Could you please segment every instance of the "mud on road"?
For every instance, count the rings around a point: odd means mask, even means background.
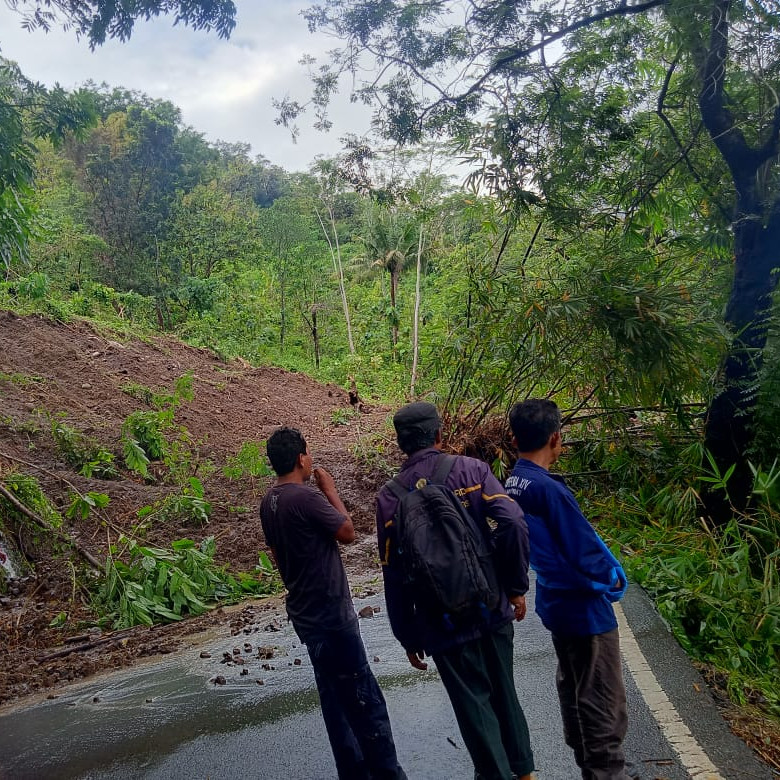
[[[73,491],[106,493],[111,499],[107,507],[83,520],[65,519],[63,530],[101,562],[121,534],[139,533],[137,512],[177,488],[163,478],[149,483],[123,468],[119,480],[86,479],[69,466],[51,434],[51,420],[57,418],[112,452],[121,464],[121,426],[131,412],[153,408],[141,398],[144,387],[156,393],[171,393],[177,378],[191,371],[195,398],[178,406],[174,420],[189,434],[193,471],[202,481],[212,509],[207,526],[158,521],[143,529],[143,543],[165,547],[174,539],[216,537],[217,560],[236,572],[253,570],[264,547],[256,507],[269,481],[265,478],[228,479],[221,470],[246,442],[261,442],[280,424],[296,425],[305,433],[316,463],[331,471],[358,530],[358,543],[346,550],[345,559],[351,578],[380,576],[374,546],[373,497],[386,476],[366,458],[357,459],[355,449],[370,450],[371,442],[380,442],[390,463],[401,459],[387,428],[389,409],[376,405],[354,410],[344,388],[321,385],[304,375],[270,367],[256,368],[242,361],[225,362],[209,351],[195,348],[170,338],[127,339],[115,333],[102,333],[86,322],[60,323],[36,316],[24,317],[0,311],[0,478],[14,472],[32,475],[63,515]],[[179,623],[114,632],[95,629],[97,616],[81,583],[82,559],[6,517],[0,519],[7,546],[15,547],[24,568],[23,577],[0,584],[0,703],[154,654],[173,652],[191,634],[232,618],[232,610],[217,610]]]

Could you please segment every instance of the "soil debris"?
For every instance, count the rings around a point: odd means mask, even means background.
[[[216,537],[217,561],[233,572],[252,572],[264,545],[256,507],[271,478],[262,477],[229,478],[223,470],[247,442],[261,443],[281,423],[301,428],[318,463],[331,472],[356,525],[360,541],[344,551],[345,563],[352,580],[379,574],[374,543],[373,500],[385,476],[359,463],[351,452],[368,435],[383,430],[390,410],[375,405],[336,427],[333,418],[351,409],[347,391],[334,385],[324,386],[304,375],[272,367],[256,368],[245,362],[225,362],[212,353],[163,336],[125,340],[116,334],[107,337],[85,322],[60,323],[38,316],[23,317],[0,310],[0,479],[13,472],[35,476],[45,494],[63,515],[75,491],[108,494],[107,508],[65,520],[61,530],[78,543],[79,555],[60,542],[42,546],[14,526],[5,539],[17,542],[25,571],[11,581],[0,573],[0,703],[155,655],[185,648],[188,636],[225,622],[234,636],[281,630],[279,619],[268,620],[262,602],[251,602],[238,609],[215,610],[178,623],[113,632],[110,624],[99,627],[90,594],[78,584],[89,565],[82,551],[102,565],[109,547],[123,534],[133,535],[147,545],[168,547],[174,539]],[[119,479],[86,478],[73,469],[52,436],[52,421],[59,420],[113,453],[117,464],[122,464],[121,426],[130,413],[154,408],[147,401],[152,395],[169,393],[183,374],[192,372],[194,399],[177,407],[174,421],[186,431],[192,452],[190,467],[203,484],[212,509],[207,526],[164,520],[142,525],[136,513],[177,488],[165,478],[150,484],[121,467]],[[0,532],[10,520],[0,515]]]

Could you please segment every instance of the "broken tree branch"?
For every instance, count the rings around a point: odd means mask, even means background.
[[[57,538],[64,543],[71,547],[89,563],[91,567],[97,571],[103,571],[103,566],[93,555],[70,536],[55,528],[49,524],[16,498],[3,484],[0,484],[0,495],[20,512],[26,516],[42,529],[53,534]]]

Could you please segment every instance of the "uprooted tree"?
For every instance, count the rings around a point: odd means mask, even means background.
[[[705,443],[722,472],[737,464],[728,486],[733,504],[744,508],[752,484],[748,460],[754,436],[755,403],[777,277],[776,247],[780,246],[780,5],[739,0],[668,0],[535,3],[495,0],[463,4],[450,0],[428,3],[403,0],[327,0],[305,12],[311,29],[335,34],[344,44],[313,74],[314,92],[307,105],[288,98],[279,103],[279,121],[290,126],[307,106],[316,110],[318,126],[328,128],[327,108],[344,75],[350,75],[354,98],[375,105],[375,125],[385,137],[410,144],[429,136],[445,135],[460,139],[461,149],[482,160],[481,183],[518,206],[540,197],[551,219],[572,219],[584,194],[627,231],[633,218],[651,204],[658,212],[683,189],[695,209],[688,220],[697,223],[702,246],[718,234],[733,253],[733,274],[724,317],[730,336],[706,419]],[[730,507],[712,495],[707,508],[713,517],[724,519]],[[677,230],[670,220],[660,234],[665,241]]]

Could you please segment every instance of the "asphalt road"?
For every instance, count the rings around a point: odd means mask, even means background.
[[[247,635],[220,637],[158,662],[104,676],[57,691],[58,699],[27,702],[0,713],[0,779],[83,778],[188,778],[256,778],[306,780],[336,777],[306,653],[280,615],[275,622],[270,616]],[[622,605],[630,629],[622,632],[630,724],[626,744],[626,754],[644,780],[718,780],[770,780],[777,777],[728,731],[703,683],[642,592],[632,587]],[[369,605],[381,608],[373,618],[360,620],[368,657],[386,695],[399,755],[409,777],[427,780],[468,780],[474,773],[437,673],[413,671],[389,630],[381,594],[356,601],[356,609]],[[563,739],[554,687],[555,658],[549,637],[534,614],[515,626],[515,677],[520,699],[529,721],[539,780],[575,780],[580,776]],[[238,647],[246,662],[242,665],[222,664],[223,655]],[[276,646],[273,659],[257,659],[258,646]],[[216,674],[225,676],[225,685],[213,684]],[[244,641],[251,643],[252,653],[243,653]]]

